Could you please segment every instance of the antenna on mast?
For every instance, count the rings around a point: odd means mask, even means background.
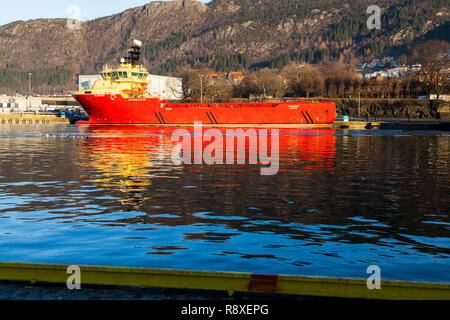
[[[131,49],[128,53],[129,55],[126,57],[126,61],[134,65],[138,65],[139,63],[141,52],[142,46],[142,42],[138,40],[134,40],[132,44]]]

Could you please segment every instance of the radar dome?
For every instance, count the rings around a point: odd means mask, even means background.
[[[142,48],[142,42],[138,40],[134,40],[133,43],[133,45],[140,48],[141,46]]]

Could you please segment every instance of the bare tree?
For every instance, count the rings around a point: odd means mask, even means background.
[[[286,88],[286,83],[283,77],[274,70],[268,68],[264,68],[256,73],[257,79],[257,84],[259,88],[259,92],[268,95],[278,98],[284,96],[286,92],[287,86]]]
[[[323,78],[320,72],[317,67],[308,64],[304,65],[300,65],[293,63],[283,68],[282,72],[284,76],[287,80],[287,87],[288,91],[291,95],[298,96],[304,96],[309,97],[312,95],[320,95],[323,85]]]
[[[233,95],[234,97],[245,98],[249,98],[250,95],[255,94],[262,94],[263,92],[260,88],[258,84],[258,76],[254,73],[253,73],[244,78],[239,84],[234,87],[234,91]]]
[[[212,101],[223,100],[231,97],[232,90],[232,86],[226,79],[224,74],[217,74],[211,69],[207,69],[196,70],[186,66],[179,70],[179,76],[182,78],[183,98],[187,100],[191,100],[196,102],[203,101]]]
[[[325,79],[324,86],[325,84],[325,90],[328,96],[332,97],[335,96],[347,96],[353,93],[354,82],[359,80],[358,75],[354,66],[337,62],[326,64],[321,66],[321,71]]]
[[[411,52],[410,60],[415,63],[420,63],[421,65],[420,69],[417,73],[419,80],[424,83],[426,87],[428,98],[433,91],[435,91],[438,100],[443,90],[448,84],[449,80],[449,74],[450,62],[449,58],[450,52],[450,45],[448,41],[434,40],[430,40],[414,47]]]

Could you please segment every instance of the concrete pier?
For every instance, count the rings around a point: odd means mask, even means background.
[[[392,130],[439,130],[450,131],[450,121],[419,121],[397,120],[374,120],[362,121],[358,120],[354,121],[343,121],[339,120],[334,123],[333,127],[336,129],[369,129]]]
[[[70,124],[69,118],[63,117],[57,117],[54,115],[26,114],[28,113],[7,113],[3,114],[0,114],[0,126],[11,125],[39,125]]]

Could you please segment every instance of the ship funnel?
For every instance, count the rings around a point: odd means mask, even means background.
[[[141,48],[142,46],[142,42],[138,40],[134,40],[133,42],[133,46],[135,46]]]

